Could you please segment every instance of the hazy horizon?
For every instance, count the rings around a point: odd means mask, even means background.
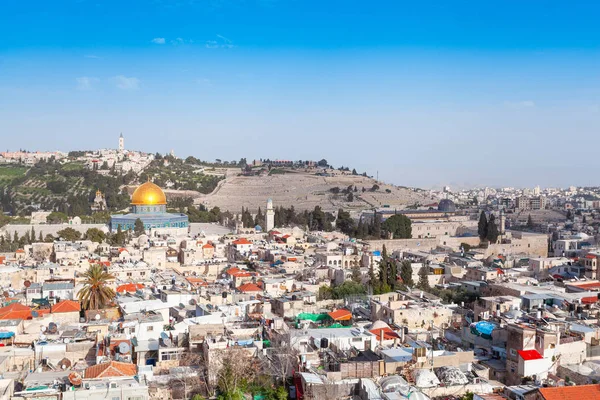
[[[1,150],[81,150],[116,147],[119,133],[123,131],[128,149],[165,153],[173,149],[179,157],[194,156],[207,161],[268,158],[327,160],[336,167],[343,165],[398,185],[426,188],[445,186],[534,187],[600,186],[596,175],[600,120],[600,60],[598,16],[600,4],[593,2],[506,2],[501,5],[464,2],[421,4],[383,1],[375,5],[354,1],[283,1],[271,0],[183,2],[171,1],[94,2],[76,0],[57,2],[12,2],[4,6],[0,21],[0,124]]]

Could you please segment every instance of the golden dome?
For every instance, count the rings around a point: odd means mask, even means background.
[[[131,205],[167,205],[166,198],[164,193],[160,187],[153,183],[148,181],[137,188],[134,192],[132,196]]]

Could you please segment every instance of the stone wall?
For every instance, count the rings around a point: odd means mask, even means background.
[[[382,250],[384,244],[388,253],[390,254],[395,251],[409,249],[426,251],[434,249],[438,246],[438,238],[420,239],[416,239],[398,239],[376,240],[370,240],[366,241],[371,250]]]

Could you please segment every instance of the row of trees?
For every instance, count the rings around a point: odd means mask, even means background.
[[[281,226],[281,227],[294,225],[306,227],[311,230],[326,231],[332,231],[335,218],[330,212],[324,212],[320,206],[315,206],[314,211],[305,211],[297,213],[293,206],[286,208],[279,206],[274,209],[275,214],[274,216],[275,226]]]
[[[358,239],[379,239],[383,237],[387,238],[392,237],[396,239],[404,239],[412,237],[412,231],[411,220],[407,217],[401,214],[397,214],[390,217],[382,223],[380,215],[375,214],[373,219],[368,222],[363,222],[361,218],[357,224],[351,216],[349,212],[339,208],[336,223],[336,227],[345,234]]]
[[[52,242],[55,238],[49,234],[44,237],[41,231],[36,235],[36,230],[32,227],[30,231],[27,231],[23,236],[19,236],[16,230],[12,236],[7,232],[6,232],[4,236],[0,236],[0,252],[13,252],[20,248],[22,248],[26,245],[36,242]]]

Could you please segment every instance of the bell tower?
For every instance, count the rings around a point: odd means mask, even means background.
[[[119,146],[118,148],[120,152],[124,151],[124,138],[121,132],[119,139]]]

